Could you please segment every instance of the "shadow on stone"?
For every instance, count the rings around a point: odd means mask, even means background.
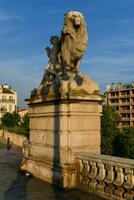
[[[3,200],[27,200],[27,184],[30,179],[30,177],[29,177],[24,174],[18,173],[16,180],[14,180],[11,184],[9,188],[5,193]]]
[[[80,86],[81,86],[83,82],[83,79],[80,75],[76,74],[74,78],[74,79],[79,87]]]
[[[70,190],[60,189],[55,187],[54,186],[53,191],[55,195],[54,199],[55,197],[55,200],[61,200],[59,199],[64,200],[85,200],[85,199],[78,197],[79,196],[75,194],[75,193],[76,192],[72,190],[73,191],[71,192],[71,190]],[[74,192],[74,194],[72,194],[73,192]]]
[[[52,183],[57,185],[62,188],[63,187],[63,183],[62,170],[61,163],[60,146],[60,115],[59,117],[60,109],[60,97],[59,90],[58,92],[55,88],[55,94],[59,94],[59,98],[56,102],[55,100],[54,114],[55,112],[54,123],[54,150],[53,154],[54,152],[53,163],[53,174]]]

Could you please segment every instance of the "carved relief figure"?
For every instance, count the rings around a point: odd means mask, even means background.
[[[67,67],[76,69],[79,71],[80,64],[80,60],[82,57],[87,45],[88,40],[88,36],[87,31],[85,19],[83,15],[79,12],[73,11],[68,12],[70,13],[65,14],[64,21],[64,26],[62,31],[61,40],[61,49],[62,57]]]

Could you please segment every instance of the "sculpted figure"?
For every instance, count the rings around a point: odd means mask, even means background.
[[[52,36],[50,39],[50,41],[53,46],[52,50],[50,47],[46,47],[45,49],[47,52],[48,57],[50,58],[49,63],[48,69],[54,70],[56,66],[57,63],[58,65],[58,55],[60,51],[61,46],[60,45],[60,40],[58,36]]]
[[[56,68],[59,64],[59,53],[61,48],[60,41],[59,37],[57,36],[52,36],[50,39],[50,41],[53,46],[52,48],[48,47],[45,48],[45,49],[47,52],[48,58],[49,56],[49,61],[47,67],[46,67],[44,76],[42,81],[41,84],[50,84],[56,80],[57,76]]]
[[[62,58],[67,67],[68,67],[71,69],[77,69],[78,72],[79,70],[80,64],[80,60],[82,57],[87,45],[88,40],[88,36],[87,31],[85,19],[83,15],[79,12],[73,11],[68,12],[70,13],[65,14],[64,20],[64,24],[61,37],[61,50]]]

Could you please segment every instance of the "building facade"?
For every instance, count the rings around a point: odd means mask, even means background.
[[[116,111],[119,113],[122,118],[122,120],[120,124],[120,127],[134,126],[134,82],[130,83],[132,84],[125,84],[119,83],[117,87],[113,82],[111,86],[109,85],[106,86],[106,94],[105,92],[107,99],[107,104],[111,106],[115,107]]]
[[[28,109],[26,108],[22,109],[18,109],[17,111],[21,118],[21,119],[28,113]]]
[[[17,92],[13,91],[11,87],[7,84],[3,84],[5,85],[0,86],[0,119],[1,119],[3,115],[7,112],[13,113],[12,112],[16,111],[17,107]]]

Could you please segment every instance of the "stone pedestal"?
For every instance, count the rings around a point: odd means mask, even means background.
[[[52,48],[46,47],[47,54],[49,58],[49,61],[46,67],[44,75],[39,87],[34,89],[31,93],[31,97],[28,101],[30,121],[30,143],[29,150],[24,156],[24,168],[33,175],[42,179],[61,186],[62,187],[75,187],[77,183],[77,164],[75,160],[75,153],[80,152],[85,152],[100,153],[100,124],[101,102],[101,98],[99,92],[99,86],[89,77],[80,72],[80,67],[81,59],[86,48],[88,37],[85,19],[82,13],[74,11],[70,11],[65,15],[63,28],[61,32],[61,36],[52,36],[50,39],[50,43],[52,44]]]
[[[57,98],[51,97],[43,99],[42,97],[30,100],[29,105],[30,127],[30,144],[29,157],[26,158],[27,171],[28,171],[35,176],[40,178],[51,183],[57,184],[63,187],[75,187],[77,183],[77,163],[75,163],[75,152],[87,152],[100,153],[100,124],[101,102],[101,97],[97,95],[93,94],[92,95],[88,94],[88,95],[70,93],[62,94]]]

